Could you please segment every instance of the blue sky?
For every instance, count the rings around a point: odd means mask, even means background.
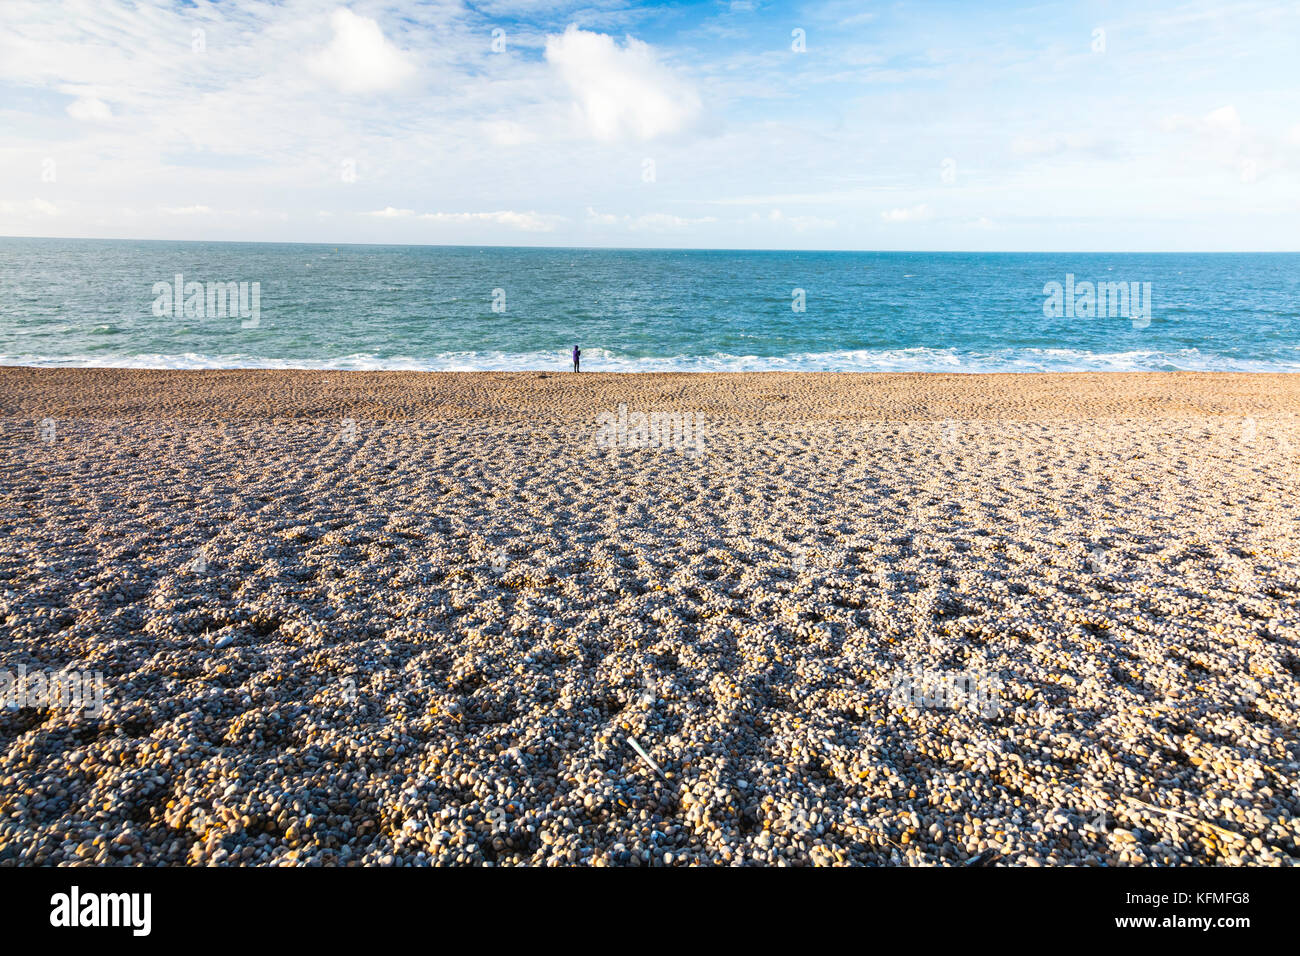
[[[463,2],[125,2],[121,0],[6,0],[0,7],[0,234],[291,241],[752,248],[1034,250],[1295,250],[1300,232],[1300,3],[1288,2],[876,3],[861,1],[645,3],[547,0]]]

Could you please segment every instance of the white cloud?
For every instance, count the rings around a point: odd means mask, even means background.
[[[788,215],[777,209],[771,209],[766,215],[756,212],[737,219],[720,219],[714,216],[688,217],[659,212],[642,214],[638,216],[601,213],[589,205],[586,209],[585,223],[590,226],[608,227],[622,225],[632,232],[664,232],[685,230],[695,226],[719,223],[744,226],[767,225],[777,226],[783,231],[792,229],[796,232],[803,232],[810,229],[834,228],[837,224],[835,220],[814,216]]]
[[[212,209],[204,205],[192,205],[181,207],[170,207],[163,210],[170,215],[206,215],[211,213]]]
[[[647,140],[685,130],[701,115],[701,98],[692,85],[676,76],[661,63],[649,45],[629,36],[621,48],[610,35],[584,31],[570,25],[563,35],[548,35],[544,55],[576,97],[576,106],[586,131],[597,140],[610,141],[625,139]]]
[[[1163,131],[1182,134],[1196,144],[1194,150],[1181,149],[1183,153],[1199,162],[1208,162],[1247,185],[1257,183],[1280,171],[1295,168],[1300,162],[1294,147],[1300,145],[1300,125],[1286,130],[1281,124],[1272,127],[1247,124],[1230,103],[1197,117],[1178,115],[1167,117],[1160,123]]]
[[[312,73],[330,83],[344,93],[368,93],[393,89],[401,85],[414,74],[414,68],[403,53],[385,38],[376,20],[356,15],[346,8],[340,8],[331,15],[333,38],[326,47],[308,58],[307,65]]]
[[[82,97],[69,104],[66,109],[69,116],[81,122],[106,123],[113,119],[113,115],[109,106],[100,99],[92,97]]]
[[[1096,150],[1097,142],[1092,136],[1080,134],[1066,134],[1035,137],[1020,136],[1012,139],[1011,150],[1014,155],[1035,157],[1059,155],[1067,152]]]
[[[0,215],[13,216],[19,216],[25,218],[30,218],[34,216],[57,216],[61,212],[55,204],[39,198],[34,198],[26,202],[0,201]]]
[[[788,225],[798,232],[803,232],[810,229],[832,228],[837,225],[835,220],[814,216],[800,215],[790,216],[785,214],[779,209],[772,209],[766,220],[775,224]],[[762,221],[758,213],[754,213],[749,217],[751,221]]]
[[[847,203],[875,199],[882,192],[894,192],[897,187],[890,185],[881,185],[867,188],[837,190],[815,193],[792,193],[748,195],[717,199],[699,200],[712,205],[771,205],[776,203],[791,204],[828,204],[841,205]]]
[[[496,145],[509,147],[524,145],[534,141],[538,138],[535,133],[527,127],[519,122],[507,120],[496,120],[484,124],[484,130],[489,141]]]
[[[540,214],[532,211],[522,212],[507,210],[488,212],[461,212],[457,213],[439,212],[416,214],[413,209],[389,207],[364,214],[368,216],[383,219],[416,218],[427,222],[462,225],[479,224],[497,225],[528,232],[548,232],[553,230],[558,223],[565,221],[564,217]]]
[[[1230,105],[1209,112],[1203,118],[1203,124],[1208,132],[1236,136],[1240,134],[1242,127],[1240,116],[1234,106]]]
[[[928,204],[923,203],[910,207],[903,207],[887,210],[881,213],[882,219],[886,222],[892,223],[915,222],[929,220],[932,216],[932,212]]]
[[[533,212],[505,211],[470,213],[432,213],[422,214],[419,218],[423,220],[456,224],[487,223],[501,225],[524,231],[544,232],[553,230],[557,221],[562,221],[563,217],[543,216]]]
[[[690,218],[661,213],[652,213],[637,217],[629,222],[629,228],[634,231],[659,231],[678,230],[701,224],[713,223],[717,221],[715,217],[708,217]]]
[[[597,226],[609,226],[624,225],[631,231],[648,231],[657,232],[682,230],[696,225],[719,222],[717,218],[712,216],[698,217],[683,217],[665,213],[649,213],[638,216],[606,214],[601,213],[591,207],[586,208],[586,224]]]
[[[1062,152],[1067,148],[1064,138],[1058,137],[1021,137],[1013,138],[1011,145],[1012,154],[1024,156],[1039,156],[1052,155]]]
[[[1167,117],[1161,124],[1166,131],[1184,130],[1217,138],[1229,138],[1234,140],[1242,135],[1243,125],[1235,106],[1230,104],[1211,111],[1199,117],[1189,117],[1182,115]]]

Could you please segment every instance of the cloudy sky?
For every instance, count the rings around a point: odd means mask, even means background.
[[[470,2],[0,0],[0,235],[457,244],[822,249],[1267,250],[1300,249],[1300,3],[1282,2],[879,2],[848,0],[635,3],[628,0],[481,0]]]

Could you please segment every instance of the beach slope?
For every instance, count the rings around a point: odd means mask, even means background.
[[[0,387],[0,693],[0,863],[733,863],[1292,864],[1300,855],[1298,700],[1300,376],[1217,374],[970,375],[425,373],[3,369]],[[87,691],[55,700],[53,686]]]

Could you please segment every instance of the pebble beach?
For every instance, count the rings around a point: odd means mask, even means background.
[[[1300,858],[1300,378],[1266,374],[610,374],[0,368],[0,674],[98,674],[103,707],[0,702],[0,865],[1250,865],[1291,866]]]

